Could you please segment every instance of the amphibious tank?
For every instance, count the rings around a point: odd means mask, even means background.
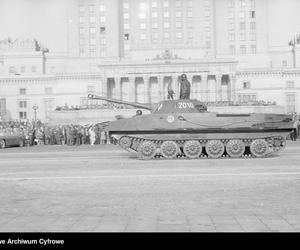
[[[136,108],[149,110],[151,114],[143,114],[140,109],[134,117],[121,119],[107,123],[105,128],[116,144],[128,151],[133,151],[137,153],[138,158],[146,160],[150,159],[163,158],[169,159],[182,158],[198,159],[207,157],[212,158],[230,157],[234,158],[249,157],[265,157],[284,148],[286,143],[286,137],[293,131],[293,116],[284,114],[222,114],[207,111],[207,107],[200,101],[192,99],[164,100],[154,105],[148,105],[123,101],[115,99],[89,94],[87,98],[102,100],[118,104],[129,105]]]

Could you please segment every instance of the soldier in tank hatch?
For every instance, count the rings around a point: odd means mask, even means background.
[[[187,78],[186,74],[182,74],[180,78],[180,95],[179,99],[190,99],[190,92],[191,86],[190,82],[187,79]]]

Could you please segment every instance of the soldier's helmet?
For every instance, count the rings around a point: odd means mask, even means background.
[[[181,76],[181,80],[186,80],[187,79],[187,75],[186,74],[182,74]]]

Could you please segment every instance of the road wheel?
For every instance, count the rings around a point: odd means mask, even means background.
[[[124,136],[122,137],[121,137],[119,141],[119,145],[123,148],[126,149],[130,148],[130,147],[132,144],[132,139],[128,137]]]
[[[183,147],[183,151],[184,153],[187,157],[192,159],[199,158],[199,157],[202,152],[202,145],[197,141],[186,141]]]
[[[170,159],[176,158],[177,155],[179,151],[179,148],[177,144],[173,141],[166,141],[162,143],[161,148],[161,153],[163,156],[164,157]]]
[[[149,141],[145,141],[141,143],[138,148],[138,155],[139,159],[143,159],[146,160],[154,158],[154,157],[156,153],[156,146],[153,142]]]
[[[226,147],[226,151],[230,157],[237,158],[241,157],[244,154],[245,150],[245,144],[240,140],[231,140],[227,143]]]
[[[6,145],[5,140],[1,139],[0,142],[0,148],[2,148],[2,149],[6,147]]]
[[[224,152],[224,145],[221,141],[217,140],[210,140],[206,145],[206,152],[210,158],[218,158],[222,156]]]
[[[269,146],[267,142],[263,139],[257,139],[253,141],[250,146],[250,150],[253,156],[254,155],[256,157],[262,157],[266,156],[269,152]]]

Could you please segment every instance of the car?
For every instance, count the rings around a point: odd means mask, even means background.
[[[24,145],[24,138],[22,136],[18,135],[14,135],[0,134],[0,148],[2,149],[7,147],[18,146],[23,147]]]

